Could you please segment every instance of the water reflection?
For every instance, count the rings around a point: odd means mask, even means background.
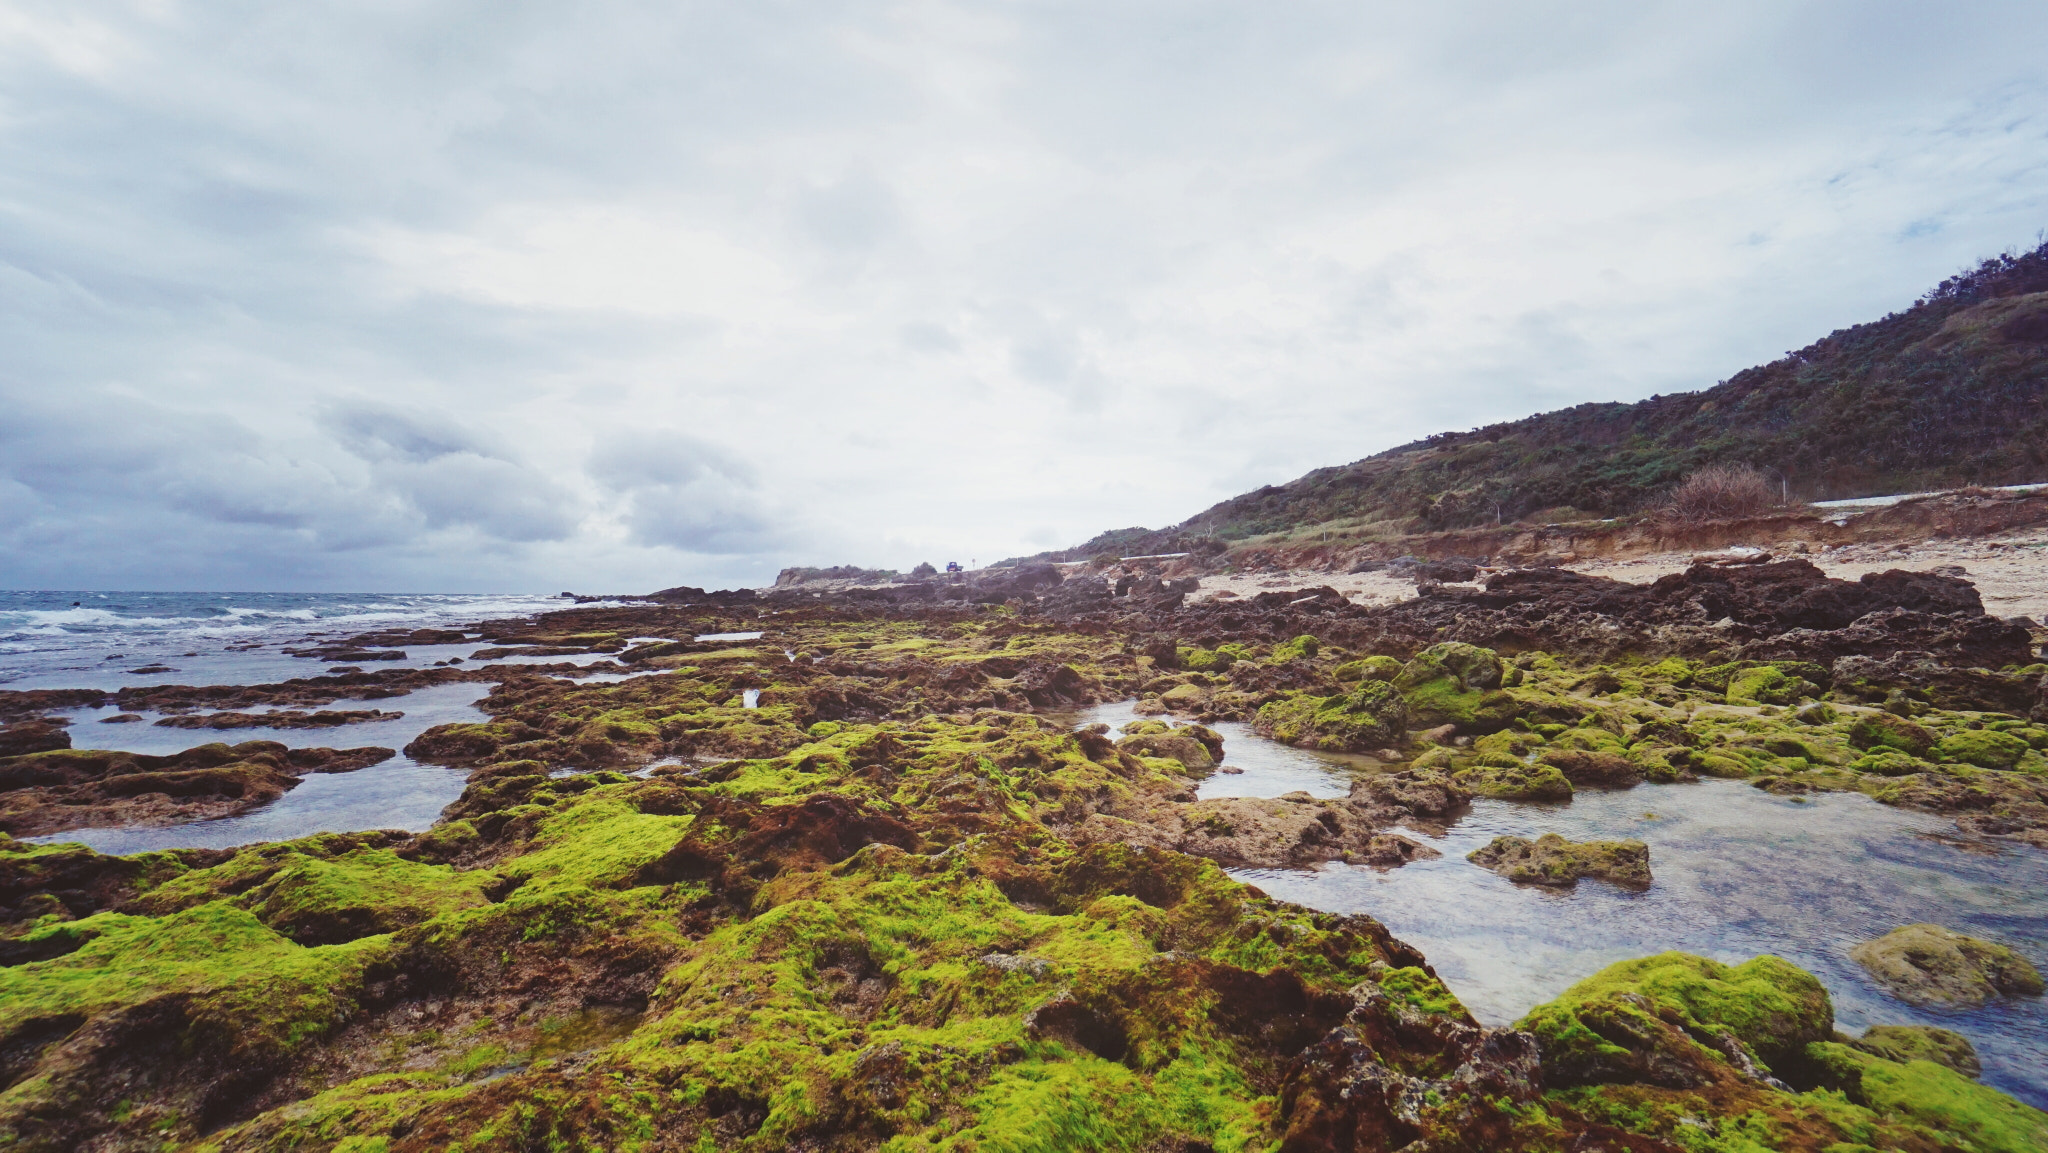
[[[445,807],[463,792],[467,771],[421,764],[401,756],[349,774],[312,774],[274,803],[244,815],[159,828],[116,828],[77,830],[31,839],[38,843],[80,842],[102,853],[119,855],[150,850],[190,847],[221,848],[302,837],[322,832],[379,829],[426,830]]]
[[[1771,952],[1816,973],[1831,992],[1841,1028],[1852,1032],[1877,1023],[1941,1025],[1970,1037],[1985,1062],[1985,1081],[2037,1106],[2048,1106],[2048,1008],[2039,997],[2010,1000],[1959,1013],[1917,1009],[1884,994],[1847,955],[1852,946],[1904,924],[1929,921],[2008,944],[2038,964],[2048,963],[2048,853],[2018,845],[1994,854],[1965,851],[1937,835],[1954,831],[1945,819],[1887,808],[1860,795],[1825,795],[1804,801],[1775,797],[1736,781],[1710,780],[1691,785],[1645,786],[1618,792],[1583,790],[1566,806],[1478,800],[1469,814],[1440,836],[1417,835],[1445,855],[1386,872],[1337,863],[1314,870],[1237,870],[1234,874],[1279,898],[1327,911],[1370,914],[1425,952],[1445,980],[1483,1022],[1501,1026],[1613,961],[1679,949],[1731,962]],[[1575,840],[1635,838],[1650,844],[1654,885],[1634,893],[1591,880],[1566,893],[1517,886],[1464,860],[1464,855],[1498,835],[1538,836],[1547,831]],[[1200,795],[1275,795],[1298,787],[1325,797],[1372,764],[1365,758],[1336,759],[1276,745],[1237,725],[1226,730],[1225,763],[1247,766],[1245,775],[1208,777]],[[1127,705],[1094,710],[1081,718],[1119,724]]]
[[[1249,725],[1235,722],[1216,722],[1209,726],[1224,736],[1223,767],[1241,769],[1241,773],[1214,772],[1199,783],[1196,796],[1201,799],[1220,797],[1276,797],[1291,791],[1305,791],[1316,797],[1339,797],[1347,794],[1352,781],[1362,773],[1382,771],[1385,767],[1372,757],[1311,753],[1256,736]],[[1075,724],[1105,723],[1116,730],[1139,718],[1134,711],[1135,701],[1098,705],[1075,715]]]

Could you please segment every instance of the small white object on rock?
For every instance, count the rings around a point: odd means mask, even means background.
[[[995,953],[991,953],[977,958],[981,964],[1005,973],[1023,973],[1035,978],[1044,978],[1052,973],[1052,964],[1043,958]]]
[[[1766,550],[1748,546],[1735,546],[1714,552],[1698,554],[1691,558],[1694,565],[1730,565],[1767,563],[1773,556]]]

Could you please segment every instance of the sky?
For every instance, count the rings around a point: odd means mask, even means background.
[[[1173,524],[1224,498],[1429,435],[1577,403],[1701,389],[1843,326],[1883,316],[1977,258],[2033,245],[2048,222],[2048,4],[2022,3],[1146,3],[472,3],[0,2],[0,587],[70,589],[611,592],[766,584],[783,565],[969,563],[1075,544],[1106,528]]]

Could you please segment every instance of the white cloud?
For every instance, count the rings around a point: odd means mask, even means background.
[[[368,235],[364,245],[392,272],[400,291],[447,294],[471,301],[528,310],[590,310],[659,316],[682,314],[743,319],[776,309],[791,286],[772,259],[688,220],[661,220],[626,207],[575,204],[519,205],[498,209],[461,232],[432,233],[387,227]]]
[[[1133,523],[1166,524],[1233,493],[1425,435],[1565,404],[1701,387],[1835,328],[1896,309],[1964,262],[2031,238],[2048,220],[2040,5],[1483,5],[1476,7],[928,3],[898,6],[512,9],[479,1],[425,7],[12,4],[0,17],[0,523],[0,569],[12,583],[611,589],[766,580],[780,564],[995,558]]]

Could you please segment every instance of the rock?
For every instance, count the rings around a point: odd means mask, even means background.
[[[1849,655],[1918,650],[1957,666],[1993,669],[2032,661],[2032,641],[2026,630],[1985,614],[1976,591],[1967,581],[1919,573],[1883,572],[1855,581],[1832,580],[1805,559],[1736,567],[1695,567],[1644,586],[1556,569],[1523,569],[1493,574],[1479,590],[1440,588],[1435,595],[1359,612],[1378,634],[1425,645],[1448,638],[1483,646],[1579,653],[1605,660],[1631,652],[1722,649],[1740,643],[1749,659],[1794,659],[1826,664]],[[1318,635],[1355,647],[1361,647],[1327,629]]]
[[[1794,715],[1794,719],[1803,724],[1818,726],[1835,723],[1840,717],[1838,710],[1825,703],[1815,703],[1803,707]]]
[[[1374,834],[1363,849],[1347,852],[1341,858],[1347,863],[1384,869],[1398,867],[1416,860],[1431,859],[1441,856],[1439,852],[1412,839],[1398,834]]]
[[[1889,777],[1900,777],[1932,770],[1933,765],[1895,749],[1882,747],[1873,750],[1851,763],[1850,767],[1860,772]]]
[[[1733,967],[1692,955],[1674,952],[1616,964],[1571,987],[1557,999],[1533,1010],[1515,1025],[1536,1035],[1541,1046],[1545,1084],[1552,1088],[1604,1084],[1639,1084],[1671,1089],[1701,1088],[1716,1084],[1776,1085],[1772,1070],[1797,1066],[1809,1044],[1828,1040],[1833,1028],[1832,1006],[1825,989],[1814,976],[1775,956],[1761,956]]]
[[[1456,692],[1478,692],[1501,687],[1503,664],[1492,650],[1457,642],[1445,642],[1425,649],[1405,665],[1396,686],[1407,691],[1439,680],[1450,680]]]
[[[1035,979],[1042,979],[1052,974],[1053,970],[1051,963],[1043,958],[999,953],[990,953],[977,958],[977,962],[989,968],[1008,974],[1019,973]]]
[[[1365,680],[1344,696],[1323,697],[1301,694],[1268,703],[1254,717],[1254,731],[1286,744],[1335,752],[1362,752],[1403,742],[1409,718],[1406,701],[1387,681]]]
[[[1930,1060],[1973,1079],[1981,1077],[1982,1067],[1972,1044],[1962,1035],[1943,1028],[1927,1026],[1895,1026],[1879,1025],[1868,1028],[1861,1038],[1850,1043],[1854,1048],[1888,1060],[1904,1063],[1916,1060]]]
[[[1832,673],[1838,698],[1881,702],[1896,715],[1913,716],[1925,710],[1923,699],[1944,707],[1995,711],[2024,715],[2041,704],[2042,687],[2037,676],[1989,671],[1985,668],[1949,663],[1949,659],[1928,650],[1920,637],[1895,632],[1881,655],[1848,655],[1833,661]],[[1858,626],[1885,627],[1886,631],[1901,621],[1858,621]]]
[[[1468,855],[1467,860],[1518,883],[1571,888],[1583,877],[1592,877],[1627,887],[1646,887],[1652,882],[1647,845],[1639,841],[1570,842],[1557,833],[1545,833],[1534,841],[1505,835]]]
[[[38,720],[31,720],[0,727],[0,758],[54,750],[68,749],[72,747],[71,737],[63,727]]]
[[[2030,962],[2005,946],[1960,934],[1936,924],[1909,925],[1855,947],[1850,954],[1887,992],[1912,1004],[1963,1007],[1981,1005],[1999,996],[2040,996],[2044,989],[2042,976]]]
[[[1847,734],[1848,743],[1859,749],[1893,748],[1915,757],[1923,757],[1937,744],[1934,735],[1918,724],[1886,713],[1867,713],[1858,715],[1851,721]]]
[[[1476,796],[1518,801],[1569,801],[1574,795],[1573,783],[1554,766],[1546,764],[1527,765],[1518,763],[1511,765],[1488,764],[1483,757],[1480,764],[1455,771],[1452,779]]]
[[[1315,657],[1320,652],[1320,641],[1313,634],[1303,634],[1273,647],[1270,660],[1277,663],[1303,660]]]
[[[1754,705],[1758,704],[1787,705],[1820,692],[1821,686],[1792,674],[1775,664],[1759,664],[1730,677],[1726,693],[1726,702],[1735,705]]]
[[[1401,1149],[1509,1149],[1522,1147],[1517,1121],[1521,1109],[1537,1100],[1543,1088],[1537,1039],[1522,1031],[1481,1029],[1426,967],[1390,969],[1350,990],[1353,1007],[1343,1020],[1288,1061],[1279,1093],[1282,1153],[1359,1153]],[[1413,1051],[1433,1054],[1427,1062],[1403,1059]]]
[[[1137,755],[1167,758],[1179,761],[1190,772],[1205,772],[1215,767],[1215,758],[1203,743],[1180,731],[1147,732],[1125,737],[1116,743],[1118,748]],[[1148,722],[1164,730],[1159,722]]]
[[[2004,770],[2012,769],[2029,750],[2028,742],[2007,733],[1987,730],[1965,730],[1942,738],[1935,746],[1934,751],[1940,761],[1965,763],[1983,768]]]
[[[1104,1059],[1114,1061],[1123,1058],[1128,1042],[1124,1028],[1116,1019],[1066,995],[1062,995],[1038,1006],[1026,1014],[1023,1021],[1026,1033],[1034,1039],[1057,1041],[1075,1050],[1084,1050]]]
[[[0,832],[23,838],[80,828],[116,825],[154,827],[239,814],[274,800],[296,786],[304,774],[355,771],[395,756],[389,747],[290,749],[278,742],[252,741],[233,746],[219,743],[204,745],[167,757],[114,751],[57,749],[0,760]]]
[[[154,723],[160,727],[190,729],[205,728],[219,730],[247,728],[302,729],[337,727],[344,725],[398,720],[403,718],[404,712],[375,710],[322,710],[310,713],[296,710],[280,710],[266,713],[252,713],[229,711],[207,714],[186,714],[165,717]]]
[[[1541,762],[1557,770],[1575,786],[1620,789],[1633,787],[1643,780],[1641,768],[1621,754],[1577,749],[1546,749],[1540,755]]]
[[[1393,681],[1399,677],[1404,664],[1390,656],[1376,655],[1359,660],[1347,662],[1338,666],[1334,671],[1335,678],[1340,682],[1351,682],[1367,680]]]

